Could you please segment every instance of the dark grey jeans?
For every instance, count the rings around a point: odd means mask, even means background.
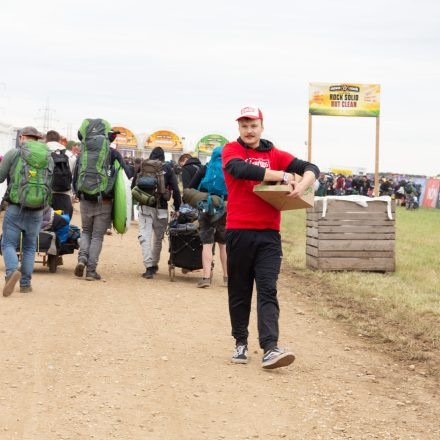
[[[100,253],[102,248],[103,239],[107,229],[111,227],[112,213],[112,202],[103,201],[101,203],[84,200],[80,200],[80,205],[82,228],[82,232],[80,240],[80,248],[78,257],[78,261],[86,262],[88,271],[96,270]]]

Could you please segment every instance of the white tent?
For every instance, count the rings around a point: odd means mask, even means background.
[[[3,156],[6,152],[12,148],[13,144],[13,136],[14,130],[12,125],[7,124],[0,121],[0,155]],[[2,199],[7,187],[6,181],[0,184],[0,200]]]

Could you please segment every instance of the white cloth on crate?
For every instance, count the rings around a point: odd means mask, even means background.
[[[387,203],[387,213],[389,220],[393,220],[391,205],[392,200],[390,196],[370,197],[359,195],[352,195],[348,196],[335,196],[315,197],[315,201],[323,200],[322,218],[326,216],[329,200],[336,200],[350,202],[355,203],[363,207],[368,207],[368,203],[377,202]]]

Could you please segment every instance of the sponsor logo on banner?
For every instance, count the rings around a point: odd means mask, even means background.
[[[376,84],[351,84],[311,83],[309,86],[309,113],[313,115],[344,116],[378,117],[380,113],[380,85]]]

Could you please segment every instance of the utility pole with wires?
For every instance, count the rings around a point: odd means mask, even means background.
[[[73,128],[73,124],[71,123],[67,123],[66,127],[64,129],[66,138],[68,141],[73,140],[72,138]]]
[[[50,108],[49,103],[49,99],[47,99],[45,108],[40,108],[38,111],[43,113],[43,115],[36,118],[34,119],[38,120],[42,120],[41,129],[43,133],[47,133],[48,130],[53,128],[52,126],[53,122],[58,121],[58,120],[53,118],[53,114],[55,113],[55,110]]]

